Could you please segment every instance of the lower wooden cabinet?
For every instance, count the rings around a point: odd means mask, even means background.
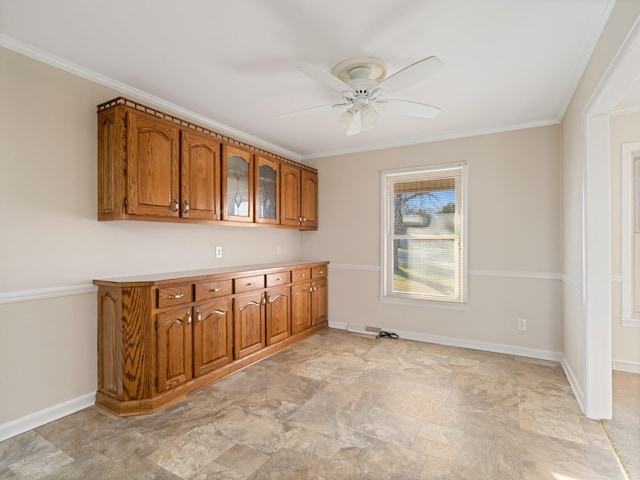
[[[236,297],[234,303],[234,320],[235,358],[241,358],[260,350],[265,347],[265,299],[262,291],[246,294]]]
[[[287,286],[269,289],[265,292],[266,308],[266,341],[267,345],[273,345],[289,337],[291,333],[291,316],[290,293],[291,287]]]
[[[93,280],[98,287],[98,388],[95,404],[117,415],[134,415],[154,412],[180,400],[188,394],[318,331],[327,325],[327,262],[291,264],[283,263],[239,269],[218,269],[199,272],[198,276],[175,274],[175,278],[166,278],[162,275],[108,280]]]
[[[157,375],[155,383],[158,392],[162,392],[184,383],[192,378],[192,330],[191,325],[192,321],[191,308],[186,308],[157,314],[155,323],[157,352]]]
[[[233,321],[232,298],[227,297],[209,302],[194,307],[193,330],[193,376],[198,377],[224,366],[233,361]]]

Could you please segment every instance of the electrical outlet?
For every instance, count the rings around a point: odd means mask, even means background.
[[[526,331],[527,329],[527,320],[523,318],[518,318],[517,321],[517,329],[521,331]]]
[[[222,250],[222,246],[216,246],[215,249],[215,257],[218,258],[222,258],[223,255]]]

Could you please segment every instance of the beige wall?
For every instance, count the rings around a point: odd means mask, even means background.
[[[92,279],[148,273],[287,260],[299,258],[299,231],[260,229],[237,227],[166,224],[151,222],[97,222],[96,105],[117,96],[117,92],[0,47],[0,204],[4,206],[0,228],[0,367],[0,424],[96,391],[96,300],[89,287]],[[45,294],[70,286],[80,286],[90,291],[85,294],[11,303],[17,296]],[[224,259],[215,260],[215,245],[223,245]],[[277,247],[281,247],[281,255],[276,257]]]
[[[607,70],[640,13],[640,3],[636,0],[618,0],[614,6],[600,39],[568,107],[562,122],[563,166],[563,187],[564,237],[563,260],[564,290],[563,300],[564,338],[563,350],[565,358],[565,364],[571,372],[574,389],[580,398],[584,392],[586,381],[586,324],[583,303],[583,282],[584,278],[583,265],[583,211],[584,207],[583,196],[584,163],[586,158],[585,145],[584,118],[585,110],[600,84]]]
[[[562,347],[561,283],[560,279],[562,234],[561,151],[559,126],[551,126],[318,159],[311,162],[320,174],[319,214],[322,228],[301,238],[302,250],[330,260],[330,320],[342,324],[354,322],[410,333],[416,338],[445,337],[489,344],[502,344],[550,352],[560,352]],[[379,303],[380,261],[380,171],[388,169],[461,161],[468,160],[469,262],[470,275],[468,309],[462,310]],[[528,330],[522,333],[516,329],[516,320],[520,317],[528,319]]]
[[[622,145],[626,143],[640,143],[640,112],[635,114],[615,115],[611,117],[611,140],[610,144],[611,174],[611,216],[612,274],[612,355],[616,368],[622,368],[640,370],[640,328],[632,326],[623,326],[621,321],[622,313],[622,285],[621,281],[622,267],[621,247],[622,243],[621,230],[622,226],[621,221],[622,199],[621,193],[622,175],[621,167],[622,159]]]

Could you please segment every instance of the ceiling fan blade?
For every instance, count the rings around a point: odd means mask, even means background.
[[[347,105],[345,102],[340,104],[330,104],[312,107],[302,109],[281,114],[277,115],[277,117],[283,118],[299,116],[309,114],[325,111],[331,110],[335,108],[342,107],[346,107]]]
[[[296,67],[304,74],[318,82],[334,90],[341,92],[349,91],[350,92],[355,93],[354,89],[340,79],[328,72],[314,65],[303,65]]]
[[[431,56],[417,62],[395,73],[378,84],[375,90],[381,90],[384,95],[388,95],[417,83],[425,79],[439,70],[444,66],[444,63],[434,56]]]
[[[433,106],[416,102],[393,99],[386,99],[380,102],[386,110],[399,114],[423,118],[435,118],[440,113],[441,109]]]
[[[347,135],[352,136],[361,133],[362,129],[361,112],[357,109],[353,114],[351,122],[347,130]]]

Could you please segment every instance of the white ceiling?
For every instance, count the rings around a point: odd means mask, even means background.
[[[127,96],[178,114],[290,157],[302,159],[328,154],[355,151],[560,122],[612,6],[612,0],[292,0],[106,0],[0,0],[0,44],[121,90]],[[391,112],[381,112],[377,128],[348,138],[334,111],[281,119],[277,114],[340,101],[340,94],[312,81],[294,67],[311,63],[329,71],[341,60],[356,56],[377,56],[387,63],[389,75],[431,54],[440,58],[446,66],[428,79],[394,94],[394,98],[417,101],[441,107],[442,113],[432,120],[400,116]]]

